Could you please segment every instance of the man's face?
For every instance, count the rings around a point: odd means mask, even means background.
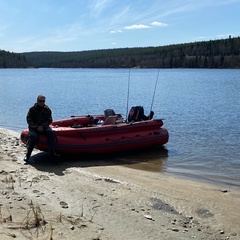
[[[45,98],[41,97],[43,98],[38,98],[37,101],[38,106],[43,107],[45,104]]]

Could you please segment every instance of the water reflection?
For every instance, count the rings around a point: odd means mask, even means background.
[[[129,152],[126,154],[118,157],[114,157],[117,159],[115,160],[121,161],[123,165],[129,168],[153,172],[161,172],[166,170],[166,168],[165,163],[168,157],[168,152],[167,148],[163,147],[154,147],[154,148]]]
[[[64,175],[64,171],[71,167],[85,168],[90,167],[104,166],[108,166],[121,165],[130,168],[154,172],[160,172],[166,170],[165,163],[168,157],[168,150],[164,147],[153,147],[145,149],[130,151],[122,153],[106,154],[100,154],[96,155],[92,154],[70,155],[61,155],[57,160],[57,162],[53,162],[49,161],[48,154],[44,152],[41,152],[31,156],[29,163],[36,168],[41,171],[53,172],[58,175]],[[54,167],[57,163],[58,168]]]

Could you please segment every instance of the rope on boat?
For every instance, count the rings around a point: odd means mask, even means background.
[[[128,136],[122,136],[119,138],[105,138],[105,141],[119,142],[124,139],[132,139],[137,140],[136,137],[139,139],[139,138],[144,139],[145,139],[150,135],[154,135],[151,133],[147,133],[149,134],[142,135],[136,134],[138,135]]]

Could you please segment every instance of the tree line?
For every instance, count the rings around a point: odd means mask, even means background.
[[[0,68],[26,68],[31,66],[27,60],[26,60],[25,56],[17,53],[12,53],[2,50],[0,50]]]
[[[73,52],[32,52],[17,54],[13,54],[14,58],[19,57],[19,67],[29,67],[42,68],[40,67],[49,68],[240,68],[240,37],[234,38],[230,36],[226,39],[206,41],[155,47],[133,48],[105,49],[106,50],[96,50]],[[0,67],[11,67],[11,61],[5,61],[5,65],[2,65],[1,56],[0,52]],[[13,65],[16,62],[12,61]],[[9,53],[9,59],[11,54]]]

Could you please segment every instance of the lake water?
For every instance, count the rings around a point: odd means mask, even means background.
[[[154,118],[164,118],[164,125],[169,131],[170,136],[169,141],[165,146],[164,152],[158,150],[148,151],[135,156],[131,155],[125,157],[143,159],[143,165],[135,166],[149,171],[162,171],[168,174],[178,175],[195,179],[240,187],[240,70],[178,69],[59,69],[0,69],[0,127],[11,129],[19,131],[27,127],[25,118],[29,107],[35,103],[37,95],[44,94],[47,98],[46,104],[51,107],[54,119],[66,118],[72,115],[82,115],[103,113],[104,109],[111,108],[125,117],[131,106],[136,105],[142,105],[147,115],[151,108],[155,113]]]

